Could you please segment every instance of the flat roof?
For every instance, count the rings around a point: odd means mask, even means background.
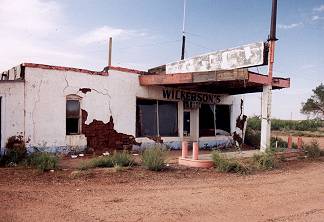
[[[109,70],[113,70],[130,73],[139,74],[147,74],[147,72],[139,70],[116,66],[109,66],[104,68],[103,71],[94,71],[86,69],[82,69],[78,68],[61,66],[51,65],[42,64],[32,63],[22,63],[21,65],[25,67],[33,68],[37,68],[50,70],[69,71],[75,72],[84,73],[92,75],[101,75],[105,76],[108,75]]]

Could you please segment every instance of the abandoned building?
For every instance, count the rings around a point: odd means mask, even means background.
[[[153,68],[145,72],[121,67],[109,66],[102,71],[93,71],[75,68],[29,63],[24,63],[2,73],[0,83],[0,113],[1,151],[5,146],[8,137],[20,135],[24,138],[27,147],[30,151],[37,150],[68,153],[73,152],[80,152],[86,149],[97,152],[116,149],[138,149],[156,141],[165,143],[171,148],[177,149],[181,148],[181,141],[197,141],[200,147],[225,147],[233,144],[233,134],[242,137],[243,127],[239,125],[239,120],[243,119],[243,105],[242,94],[256,92],[262,92],[263,86],[268,83],[268,76],[249,71],[247,68],[267,64],[267,43],[257,43],[222,51]],[[290,79],[272,77],[272,89],[288,88],[290,84]]]

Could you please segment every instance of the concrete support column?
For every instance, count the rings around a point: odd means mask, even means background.
[[[182,144],[182,158],[187,158],[188,154],[188,142],[187,141],[183,141]]]
[[[272,86],[270,85],[265,85],[264,87],[263,85],[262,100],[261,120],[261,136],[260,151],[264,152],[267,148],[270,148],[271,128],[271,106],[272,90]]]
[[[198,160],[198,157],[199,147],[197,142],[193,142],[193,151],[192,156],[193,160]]]

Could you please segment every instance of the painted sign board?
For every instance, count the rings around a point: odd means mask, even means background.
[[[166,74],[182,73],[195,72],[202,72],[222,70],[230,70],[240,68],[252,67],[255,66],[264,65],[267,60],[263,57],[265,57],[265,42],[259,42],[255,43],[249,44],[234,48],[223,50],[218,51],[179,61],[171,63],[166,65]]]
[[[217,104],[221,102],[221,95],[199,92],[189,91],[180,89],[164,88],[162,92],[163,96],[163,99],[170,100],[175,100],[187,102],[193,102],[211,104]]]

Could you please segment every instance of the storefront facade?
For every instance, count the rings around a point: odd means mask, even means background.
[[[118,67],[111,67],[107,70],[100,72],[64,67],[25,63],[3,73],[0,81],[1,115],[1,147],[3,151],[8,137],[20,135],[24,138],[26,145],[31,151],[36,149],[53,152],[62,152],[81,151],[87,148],[98,152],[115,149],[140,149],[158,141],[162,141],[171,148],[179,149],[182,140],[197,141],[201,147],[230,146],[233,142],[231,135],[236,129],[235,125],[237,117],[241,114],[241,97],[224,94],[217,94],[185,89],[175,86],[145,86],[140,83],[139,77],[147,73]]]

